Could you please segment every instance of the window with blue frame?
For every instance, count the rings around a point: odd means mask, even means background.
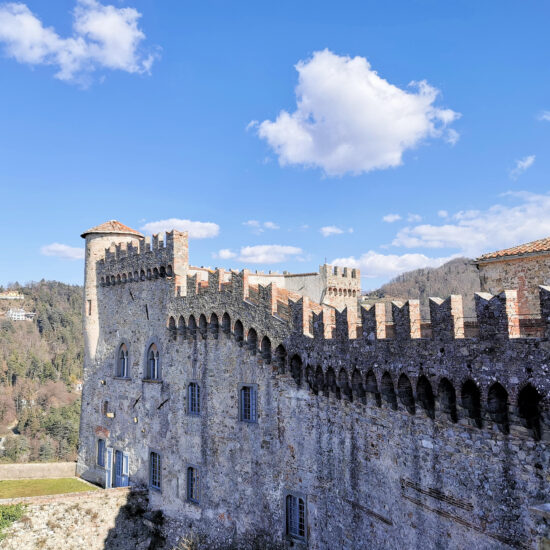
[[[97,444],[97,465],[101,467],[105,467],[105,451],[106,447],[104,439],[98,439]]]
[[[150,454],[150,487],[160,490],[161,488],[161,458],[159,453],[151,451]]]
[[[299,540],[305,540],[306,536],[306,505],[305,500],[303,497],[291,494],[286,495],[286,535]]]
[[[240,410],[239,413],[240,420],[246,422],[253,423],[257,421],[257,389],[255,385],[243,385],[240,390],[239,405]]]
[[[196,504],[200,503],[200,480],[199,469],[191,466],[187,468],[187,500]]]
[[[200,415],[200,411],[201,407],[200,402],[200,385],[196,382],[191,382],[188,387],[188,414],[197,416]]]

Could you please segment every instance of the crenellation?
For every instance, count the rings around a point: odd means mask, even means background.
[[[432,336],[437,339],[444,341],[452,339],[459,339],[464,338],[464,327],[463,298],[459,295],[452,295],[444,300],[440,298],[434,297],[429,298],[429,303],[431,324]]]

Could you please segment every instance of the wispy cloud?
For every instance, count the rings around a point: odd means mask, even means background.
[[[271,230],[276,230],[280,228],[277,224],[271,221],[261,222],[257,220],[249,220],[243,223],[243,225],[249,227],[254,234],[259,234],[263,233],[266,229]]]
[[[401,89],[379,76],[364,57],[340,56],[326,49],[314,53],[310,59],[299,61],[296,66],[299,78],[296,94],[296,110],[292,113],[282,110],[274,121],[266,120],[257,125],[258,135],[266,141],[278,156],[281,165],[301,165],[321,168],[328,176],[338,176],[348,173],[356,174],[399,166],[405,151],[416,147],[430,138],[442,138],[454,144],[459,138],[456,131],[449,132],[449,125],[459,118],[460,114],[434,105],[440,92],[425,81],[410,83],[409,90]]]
[[[550,111],[546,110],[544,110],[537,116],[538,120],[543,121],[550,121]]]
[[[392,243],[395,246],[410,248],[441,248],[456,249],[461,255],[476,256],[481,253],[507,247],[545,237],[550,236],[550,195],[536,194],[524,192],[509,192],[504,195],[520,203],[513,205],[496,204],[485,210],[476,210],[460,211],[446,219],[442,225],[427,224],[405,227],[398,232]]]
[[[303,253],[302,249],[297,247],[284,245],[258,245],[254,246],[248,246],[242,247],[238,253],[228,249],[222,249],[213,256],[221,259],[231,259],[235,258],[239,261],[245,263],[271,264],[284,262],[290,259],[300,257]]]
[[[140,47],[146,36],[137,24],[141,15],[136,9],[128,7],[118,8],[112,5],[104,5],[96,0],[77,0],[74,11],[73,32],[71,36],[63,39],[51,26],[44,26],[41,20],[23,3],[9,2],[0,5],[0,43],[3,43],[6,54],[21,63],[32,65],[49,65],[57,68],[56,78],[64,81],[85,84],[89,83],[91,73],[100,69],[120,70],[125,72],[141,74],[149,72],[154,61],[158,55],[155,50],[147,52]]]
[[[353,228],[343,229],[339,227],[332,225],[334,226],[327,226],[321,227],[319,231],[323,236],[324,237],[328,237],[333,235],[337,235],[347,233],[353,233]]]
[[[64,244],[58,243],[53,243],[41,247],[40,252],[42,255],[47,256],[56,257],[64,259],[75,260],[79,260],[84,259],[85,252],[83,248],[77,247],[72,247]]]
[[[535,160],[535,155],[530,155],[518,160],[516,160],[514,168],[510,172],[510,176],[514,181],[529,168],[534,164]]]
[[[384,222],[389,223],[393,223],[402,219],[401,215],[397,214],[388,214],[384,216],[383,215],[382,219]]]
[[[193,221],[186,219],[171,218],[168,219],[150,222],[147,223],[141,227],[142,231],[152,234],[160,233],[170,231],[174,229],[180,231],[188,231],[189,235],[189,238],[197,239],[217,237],[220,229],[218,224],[211,222],[207,222]]]

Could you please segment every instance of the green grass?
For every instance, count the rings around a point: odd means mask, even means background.
[[[0,506],[0,541],[5,538],[4,530],[8,527],[14,522],[21,518],[25,510],[24,506],[20,504],[15,505],[6,505]]]
[[[0,481],[0,499],[36,496],[70,493],[97,490],[97,488],[86,483],[76,478],[56,478],[54,479],[34,479],[10,480]]]

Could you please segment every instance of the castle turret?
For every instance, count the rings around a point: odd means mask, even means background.
[[[110,247],[111,243],[131,243],[137,247],[139,242],[143,240],[143,235],[137,231],[128,227],[117,221],[111,220],[88,230],[80,236],[86,239],[85,256],[85,270],[83,324],[85,341],[84,370],[86,375],[87,369],[94,360],[99,333],[99,323],[97,301],[97,288],[98,284],[96,266],[97,261],[104,258],[106,248]]]

